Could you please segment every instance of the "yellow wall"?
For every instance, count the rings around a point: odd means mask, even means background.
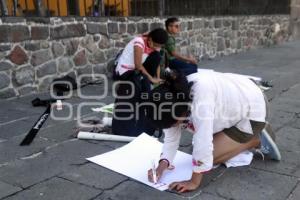
[[[55,16],[61,15],[59,16],[67,16],[67,0],[48,0],[50,12],[51,10],[53,14]],[[105,5],[117,5],[117,11],[123,16],[128,16],[130,11],[129,10],[129,4],[131,0],[104,0]],[[81,16],[85,16],[85,12],[88,16],[92,12],[93,0],[78,0],[79,4],[80,17]],[[27,0],[27,8],[32,11],[35,10],[33,0]],[[9,9],[9,15],[12,15],[13,1],[14,0],[7,0],[8,5]],[[24,11],[26,8],[26,0],[19,0],[19,4]],[[48,7],[47,2],[47,0],[43,0],[43,3],[46,9]],[[59,9],[58,11],[58,6],[57,4],[59,1]],[[75,4],[76,1],[77,0],[73,0]]]

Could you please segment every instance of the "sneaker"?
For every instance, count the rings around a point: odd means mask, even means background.
[[[268,156],[269,157],[274,160],[280,161],[281,159],[281,155],[279,150],[275,142],[275,136],[269,124],[266,125],[266,126],[259,135],[260,139],[261,145],[260,149],[256,151],[260,151],[263,154]]]

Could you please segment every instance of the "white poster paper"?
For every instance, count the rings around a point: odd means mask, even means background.
[[[152,168],[152,160],[155,159],[157,164],[159,159],[162,148],[162,144],[156,139],[144,133],[138,137],[130,143],[118,149],[93,157],[87,159],[87,160],[124,175],[157,189],[161,191],[168,189],[168,185],[175,181],[190,180],[192,173],[192,156],[183,152],[177,151],[176,157],[173,163],[176,169],[170,170],[166,170],[162,176],[158,183],[155,184],[148,181],[147,171]]]

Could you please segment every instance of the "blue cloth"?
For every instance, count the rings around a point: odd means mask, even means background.
[[[170,69],[172,69],[184,74],[186,76],[190,75],[191,74],[196,73],[197,71],[198,66],[195,64],[188,63],[177,59],[176,58],[169,60],[169,65]]]

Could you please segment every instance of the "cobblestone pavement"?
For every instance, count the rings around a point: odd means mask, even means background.
[[[266,93],[271,103],[272,114],[270,120],[277,135],[277,139],[283,158],[281,162],[277,162],[255,158],[251,166],[226,169],[221,167],[206,175],[203,183],[199,190],[181,196],[170,192],[160,192],[121,175],[86,161],[85,158],[107,152],[124,145],[124,143],[96,141],[82,141],[73,137],[76,121],[79,117],[84,118],[96,115],[89,109],[94,105],[88,105],[82,108],[82,112],[78,113],[79,103],[84,102],[95,102],[92,100],[83,100],[75,96],[66,101],[72,105],[73,114],[70,120],[58,120],[49,119],[32,144],[26,148],[18,145],[25,135],[45,108],[33,108],[29,102],[36,96],[47,98],[47,94],[33,95],[11,100],[1,100],[0,105],[0,199],[18,199],[22,200],[45,199],[83,200],[94,199],[116,200],[123,199],[129,200],[134,199],[152,200],[161,199],[165,200],[188,199],[202,199],[207,200],[236,199],[251,200],[255,199],[290,200],[300,200],[300,63],[300,41],[264,49],[252,50],[246,53],[226,57],[199,64],[203,68],[211,68],[218,71],[239,73],[260,76],[265,79],[273,81],[274,88]],[[185,133],[181,143],[180,149],[187,152],[191,152],[191,136]],[[100,94],[103,89],[101,85],[92,85],[84,88],[83,92],[87,94]],[[96,102],[108,103],[114,101],[110,93],[106,98]],[[55,115],[61,117],[66,117],[69,109],[65,109]]]

